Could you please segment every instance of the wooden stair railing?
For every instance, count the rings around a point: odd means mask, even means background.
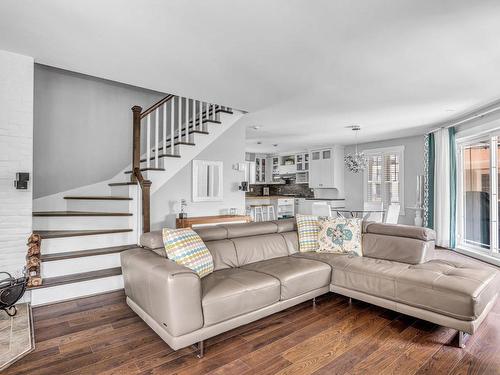
[[[150,191],[151,181],[144,179],[141,170],[141,133],[143,119],[146,125],[146,150],[145,169],[159,169],[160,149],[164,155],[175,155],[175,144],[190,143],[190,131],[205,133],[204,120],[218,121],[218,109],[231,112],[231,108],[220,106],[202,101],[177,96],[169,94],[165,97],[144,111],[140,106],[132,106],[133,120],[133,142],[131,182],[140,184],[142,192],[142,204],[143,232],[150,232]],[[153,148],[155,150],[154,157],[150,157]],[[153,131],[154,146],[151,145]],[[152,129],[152,121],[155,128]]]

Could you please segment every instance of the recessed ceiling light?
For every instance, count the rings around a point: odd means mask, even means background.
[[[258,146],[259,145],[263,143],[261,141],[257,141]]]
[[[277,147],[279,145],[277,144],[273,144],[273,147]]]
[[[251,127],[253,130],[258,130],[262,127],[261,126],[255,125]]]

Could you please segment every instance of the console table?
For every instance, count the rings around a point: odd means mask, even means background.
[[[176,218],[176,228],[186,228],[212,225],[232,223],[246,223],[251,221],[251,217],[247,215],[217,215],[215,216],[208,216],[190,217],[183,219]]]

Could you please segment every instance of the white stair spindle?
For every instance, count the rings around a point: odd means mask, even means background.
[[[147,127],[146,136],[146,143],[147,141],[146,149],[147,147],[146,154],[146,168],[149,168],[150,166],[151,142],[151,134],[150,136],[151,131],[150,126],[151,128],[151,114],[148,114],[147,116],[147,120],[146,129]]]
[[[186,96],[185,103],[185,142],[188,143],[189,141],[189,100]]]
[[[193,98],[192,101],[191,115],[192,129],[194,130],[196,129],[195,125],[196,126],[195,122],[196,120],[196,102]]]
[[[200,101],[199,118],[199,128],[200,130],[204,130],[203,127],[203,101]]]
[[[182,97],[179,97],[178,108],[178,140],[179,142],[182,141],[182,122],[183,106],[183,102]]]
[[[156,108],[155,113],[155,168],[158,168],[158,164],[159,144],[159,108]]]
[[[166,155],[166,148],[167,130],[167,104],[166,102],[163,106],[163,132],[162,130],[163,140],[162,144],[163,148],[163,155]]]
[[[175,104],[177,100],[177,97],[174,97],[171,101],[171,106],[170,108],[171,112],[170,131],[170,149],[172,156],[174,153],[174,148],[175,128],[175,119],[174,114]]]

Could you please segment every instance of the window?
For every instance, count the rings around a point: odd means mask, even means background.
[[[459,249],[464,249],[479,254],[495,257],[500,257],[499,243],[500,231],[498,224],[498,219],[500,214],[498,197],[500,193],[500,188],[498,171],[500,166],[500,150],[499,133],[494,132],[470,139],[462,139],[457,142],[458,197],[457,202],[457,244]]]
[[[400,204],[402,210],[404,209],[403,186],[404,146],[397,146],[388,148],[365,150],[364,152],[367,158],[367,166],[364,172],[364,202],[382,202],[386,208],[393,203]]]

